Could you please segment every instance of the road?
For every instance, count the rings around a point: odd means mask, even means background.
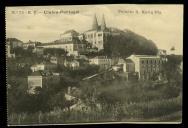
[[[108,68],[110,69],[107,69],[103,71],[90,76],[84,78],[81,80],[87,80],[102,74],[106,72],[112,71],[112,68]]]

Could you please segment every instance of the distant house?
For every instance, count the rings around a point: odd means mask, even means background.
[[[43,55],[44,51],[44,48],[40,47],[36,47],[33,49],[33,53],[36,53],[38,55]]]
[[[37,65],[32,65],[31,68],[32,72],[44,70],[45,69],[45,65],[43,64],[35,64]]]
[[[6,45],[6,56],[9,58],[15,58],[15,53],[13,52],[12,51],[10,47],[10,45]]]
[[[18,47],[22,47],[23,43],[23,42],[15,38],[7,38],[6,41],[6,56],[9,58],[15,58],[15,54],[14,49]]]
[[[11,50],[17,47],[22,47],[23,46],[23,42],[15,38],[7,38],[6,41],[6,45],[9,45]]]
[[[160,56],[163,61],[167,61],[167,56],[166,58],[167,54],[167,51],[163,49],[158,49],[158,51],[157,55]]]
[[[65,57],[59,57],[53,56],[51,57],[50,58],[50,62],[54,64],[64,65]]]
[[[80,67],[78,66],[80,66],[78,61],[74,60],[70,62],[70,66],[72,69],[76,69]]]
[[[23,47],[24,49],[28,49],[28,47],[36,48],[37,47],[42,44],[41,42],[33,41],[29,40],[28,42],[24,43],[23,42]]]
[[[36,44],[36,42],[28,41],[27,43],[23,43],[23,47],[24,49],[28,49],[28,47],[32,47],[35,48]]]
[[[39,71],[35,71],[37,72],[33,72],[29,77],[28,75],[28,93],[33,94],[35,94],[35,89],[38,87],[42,88],[43,81],[42,78],[43,80],[41,73]]]
[[[163,61],[164,62],[159,56],[147,55],[132,55],[127,58],[127,59],[132,61],[133,62],[126,63],[126,69],[124,64],[124,71],[134,71],[138,73],[138,78],[142,80],[148,80],[155,74],[160,72],[162,65]],[[134,69],[133,67],[134,64]]]
[[[65,60],[64,65],[66,67],[68,67],[74,70],[79,68],[80,67],[80,63],[76,60],[70,60],[72,61]]]
[[[96,56],[96,57],[89,59],[89,63],[91,64],[98,65],[103,68],[108,68],[112,66],[112,61],[109,57],[108,59],[107,56]]]

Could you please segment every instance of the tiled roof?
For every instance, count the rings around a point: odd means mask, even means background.
[[[33,71],[31,75],[28,76],[42,76],[41,72],[39,71],[35,71],[34,73]]]
[[[72,44],[70,43],[76,44],[80,44],[84,43],[82,42],[78,39],[74,39],[71,41],[64,41],[60,39],[61,40],[52,41],[54,42],[40,44],[39,46],[44,46],[51,45],[55,45],[68,44]]]

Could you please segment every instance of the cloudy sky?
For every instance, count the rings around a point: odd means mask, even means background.
[[[104,14],[107,26],[110,27],[115,27],[123,30],[128,29],[149,39],[155,42],[159,49],[165,49],[169,52],[170,48],[174,45],[176,49],[174,52],[177,54],[183,54],[183,5],[129,5],[96,5],[59,6],[42,6],[12,7],[6,7],[6,37],[14,37],[26,42],[29,40],[40,41],[46,43],[60,38],[60,34],[66,31],[66,30],[73,29],[81,33],[91,28],[94,13],[97,17],[100,25],[102,15]],[[57,14],[48,14],[53,11],[62,12]],[[76,13],[66,13],[66,11],[74,12]]]

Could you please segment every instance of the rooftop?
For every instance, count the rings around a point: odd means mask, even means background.
[[[80,44],[84,42],[82,42],[78,39],[75,38],[71,41],[65,41],[60,39],[58,40],[52,41],[54,42],[40,44],[39,46],[44,46],[51,45],[55,45],[68,44]]]
[[[106,56],[97,56],[93,58],[90,59],[111,59]]]
[[[159,56],[155,55],[130,55],[138,58],[161,58]],[[128,56],[128,58],[129,58],[129,57]]]
[[[28,76],[42,76],[41,72],[39,71],[34,71],[36,72],[32,72],[31,75]]]
[[[16,38],[6,38],[7,43],[8,42],[12,42],[11,41],[23,43],[22,41]]]
[[[69,33],[71,33],[71,35],[76,36],[80,35],[79,34],[79,33],[72,29],[70,30],[65,31],[62,35]]]

